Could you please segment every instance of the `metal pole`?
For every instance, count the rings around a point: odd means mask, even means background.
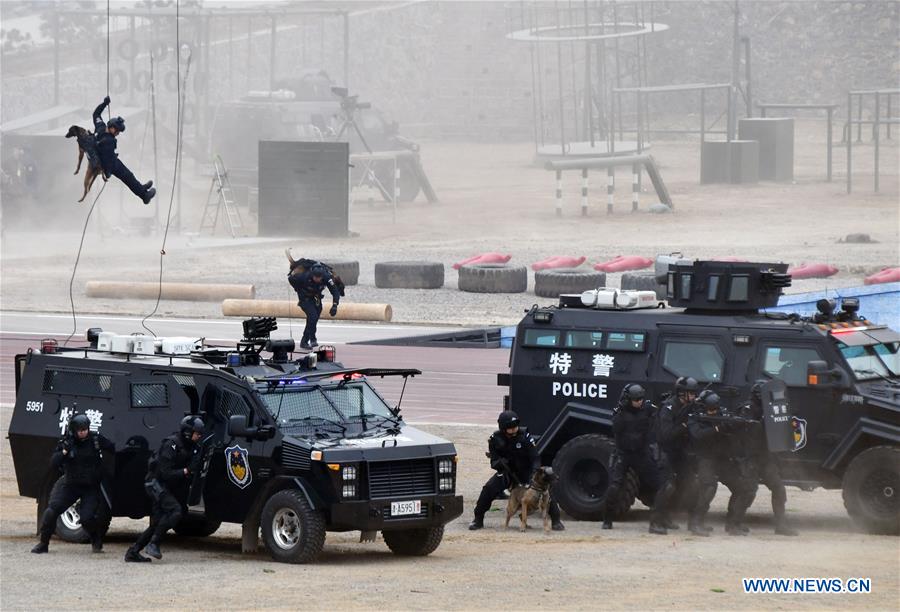
[[[880,140],[880,93],[876,91],[875,94],[875,106],[874,129],[873,137],[874,145],[874,190],[877,194],[879,191],[879,162]]]
[[[563,89],[562,42],[557,42],[557,59],[558,81],[559,111],[560,137],[561,155],[566,156],[565,130]],[[557,0],[555,5],[557,24],[557,36],[561,38],[561,19]]]
[[[615,67],[615,88],[621,88],[621,79],[619,49],[619,37],[615,37],[614,39]],[[620,140],[624,140],[622,120],[621,99],[621,95],[617,96],[619,130]],[[613,32],[618,34],[618,11],[616,3],[614,1],[612,5],[613,11]]]
[[[349,80],[350,70],[350,15],[346,12],[342,12],[344,29],[343,60],[343,67],[345,88],[346,86],[349,90],[350,84]]]
[[[593,117],[593,98],[592,75],[592,68],[591,64],[592,54],[590,42],[586,39],[585,44],[585,93],[584,97],[585,107],[585,118],[584,122],[588,132],[590,147],[592,151],[595,145],[595,139]],[[584,0],[585,37],[590,36],[590,30],[589,26],[590,20],[587,0]]]
[[[753,114],[752,107],[752,86],[751,77],[750,40],[748,36],[743,37],[745,61],[745,71],[746,89],[745,93],[746,97],[746,106],[747,116],[752,118]]]
[[[574,139],[577,141],[581,136],[579,121],[577,83],[577,74],[575,52],[575,43],[569,43],[571,61],[572,75],[573,107]],[[571,0],[569,0],[568,7],[568,30],[574,32],[573,26],[574,19],[572,11]]]
[[[233,26],[233,19],[230,15],[228,18],[228,41],[229,39],[228,48],[228,93],[229,97],[234,97],[234,89],[233,74],[234,70],[233,63],[234,55]]]
[[[607,213],[612,215],[613,209],[615,181],[614,167],[610,165],[607,170]]]
[[[832,182],[832,123],[833,108],[829,107],[827,110],[827,181]]]
[[[252,55],[252,40],[253,36],[252,23],[252,17],[248,15],[247,20],[247,45],[246,68],[246,91],[249,92],[251,87],[251,77]]]
[[[130,66],[128,84],[128,96],[129,104],[134,105],[135,78],[136,72],[136,53],[132,55],[130,62]],[[136,43],[136,28],[135,17],[131,16],[129,19],[129,24],[130,40]]]
[[[700,89],[700,136],[701,144],[705,142],[705,89]]]
[[[529,47],[531,67],[531,84],[532,98],[533,130],[535,149],[537,155],[538,149],[539,138],[538,131],[539,119],[537,103],[537,88],[535,72],[536,68],[535,59],[535,47],[536,43],[530,42]],[[525,9],[524,0],[520,2],[521,16],[521,29],[525,30]]]
[[[54,72],[54,106],[59,105],[59,100],[60,86],[59,79],[60,75],[59,54],[59,14],[55,10],[53,14],[54,48],[53,58]]]
[[[587,216],[588,206],[588,169],[583,167],[582,172],[582,190],[581,209],[582,216]]]
[[[274,92],[275,88],[276,73],[277,41],[276,17],[272,15],[271,19],[270,32],[270,77],[269,90]]]
[[[737,119],[736,104],[734,100],[739,86],[740,56],[740,44],[739,23],[740,13],[738,0],[734,0],[733,38],[732,61],[732,76],[731,87],[729,91],[729,108],[727,132],[727,139],[729,142],[735,138]]]
[[[892,138],[891,132],[892,126],[890,120],[892,117],[892,94],[888,91],[886,98],[886,118],[888,121],[886,124],[886,139],[891,140]]]
[[[862,142],[861,136],[862,126],[862,115],[863,99],[863,95],[859,94],[858,119],[857,142]]]
[[[556,214],[557,218],[562,216],[562,171],[557,169],[555,173],[556,177],[556,185],[555,198]]]
[[[847,194],[850,194],[852,190],[852,111],[852,93],[848,93],[847,108],[847,128],[846,151],[847,161],[846,165],[847,181]]]
[[[637,130],[637,149],[638,153],[642,152],[643,146],[643,123],[642,102],[642,98],[640,90],[636,92]]]
[[[543,105],[543,73],[541,57],[541,46],[540,42],[533,43],[536,50],[537,70],[538,103],[539,117],[540,146],[544,146],[545,142],[544,110]],[[532,9],[532,30],[536,32],[535,19],[536,8]]]
[[[633,213],[638,211],[638,207],[640,186],[640,164],[636,163],[632,165],[632,171],[633,175],[632,180],[632,211]]]

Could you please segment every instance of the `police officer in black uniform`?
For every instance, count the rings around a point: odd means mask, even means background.
[[[155,457],[151,462],[145,488],[153,500],[153,505],[149,526],[125,554],[125,562],[149,562],[150,559],[139,554],[142,549],[153,558],[161,559],[162,555],[159,546],[166,532],[177,525],[186,511],[187,498],[194,475],[200,470],[202,458],[201,449],[197,443],[201,438],[205,428],[203,419],[190,414],[182,419],[179,432],[164,439]]]
[[[649,527],[649,533],[666,534],[665,515],[673,489],[664,479],[659,469],[659,451],[656,439],[655,423],[657,416],[655,406],[645,398],[645,390],[639,384],[628,384],[624,389],[613,419],[613,432],[616,448],[611,464],[610,484],[607,489],[603,510],[603,529],[612,529],[613,507],[617,501],[628,470],[635,469],[641,482],[655,492]]]
[[[661,451],[661,461],[664,479],[675,489],[672,491],[673,499],[688,488],[694,471],[691,465],[689,452],[688,417],[694,406],[699,388],[699,382],[691,377],[679,377],[676,381],[673,395],[663,403],[658,412],[657,427],[657,436]],[[674,529],[678,528],[666,515],[665,520],[667,528]]]
[[[54,487],[47,509],[42,514],[39,543],[31,549],[31,553],[47,553],[50,539],[55,530],[58,516],[80,499],[79,512],[81,525],[91,538],[93,552],[102,552],[103,529],[98,525],[98,515],[106,504],[101,489],[103,474],[103,453],[114,453],[114,444],[102,435],[90,431],[90,419],[84,414],[72,416],[69,422],[69,434],[60,441],[51,460],[53,466],[64,471],[62,486]]]
[[[107,176],[112,175],[118,178],[139,198],[147,205],[155,195],[157,191],[152,187],[153,181],[141,184],[128,168],[119,159],[116,152],[117,144],[116,137],[125,130],[125,123],[124,118],[117,116],[104,123],[101,112],[111,103],[108,95],[94,111],[93,116],[97,153],[103,170]]]
[[[332,304],[329,313],[332,317],[336,316],[340,297],[340,290],[337,286],[332,275],[322,263],[315,263],[307,270],[298,274],[289,274],[289,282],[298,295],[298,305],[306,315],[306,322],[300,346],[308,350],[318,345],[316,337],[317,323],[321,315],[323,294],[326,289],[332,294]]]
[[[757,380],[751,389],[750,402],[741,406],[738,412],[739,416],[757,422],[747,428],[746,433],[746,446],[749,464],[756,479],[763,483],[771,491],[771,503],[775,520],[775,534],[789,536],[795,536],[799,533],[789,525],[786,516],[786,504],[787,498],[786,489],[781,477],[777,456],[769,452],[763,421],[764,414],[762,400],[762,390],[767,381],[763,380]]]
[[[506,410],[498,416],[498,430],[491,435],[488,441],[488,454],[491,466],[496,472],[484,485],[477,501],[474,511],[474,518],[469,526],[470,530],[482,529],[485,514],[490,508],[492,502],[500,496],[504,490],[529,483],[534,473],[541,467],[540,458],[533,438],[521,424],[515,411]],[[552,530],[561,531],[565,529],[560,517],[560,509],[551,494],[548,512],[552,522]]]
[[[750,531],[743,523],[744,516],[755,498],[757,484],[742,451],[741,430],[747,426],[739,420],[722,413],[719,395],[707,390],[699,395],[699,403],[702,407],[702,411],[691,415],[688,426],[692,452],[697,456],[698,497],[690,514],[688,529],[695,535],[708,536],[713,529],[705,525],[705,519],[716,492],[718,482],[722,482],[731,492],[726,519],[726,532],[730,535],[746,535]]]

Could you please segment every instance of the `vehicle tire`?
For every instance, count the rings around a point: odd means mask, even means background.
[[[576,437],[565,444],[557,453],[552,466],[559,479],[553,490],[555,499],[563,510],[574,519],[597,521],[603,519],[602,512],[609,480],[609,465],[615,449],[613,441],[606,436],[595,434],[587,434]],[[614,518],[624,515],[633,504],[638,490],[637,479],[630,470],[626,477],[618,502],[613,510]]]
[[[211,535],[217,531],[221,525],[221,521],[208,518],[201,515],[189,515],[182,519],[173,529],[178,535],[188,537],[206,537]]]
[[[527,269],[523,266],[511,266],[507,264],[468,264],[459,268],[458,288],[462,291],[480,293],[521,293],[527,290]]]
[[[619,283],[622,290],[638,290],[655,291],[657,299],[662,300],[666,299],[666,285],[657,283],[654,273],[623,273]]]
[[[294,489],[278,491],[266,502],[261,515],[261,528],[264,542],[274,560],[287,563],[309,563],[317,557],[323,548],[325,539],[325,521],[322,514],[312,509],[301,491]]]
[[[375,286],[381,288],[434,289],[442,287],[444,283],[444,265],[438,262],[418,261],[393,261],[376,263],[374,268],[375,278]]]
[[[900,448],[877,446],[863,451],[853,459],[844,474],[842,484],[844,505],[848,513],[855,522],[871,533],[895,535],[900,534]]]
[[[606,281],[606,273],[588,269],[574,268],[543,269],[535,272],[534,294],[541,297],[556,298],[562,294],[579,294],[588,290],[604,286]]]
[[[335,275],[341,277],[341,279],[346,286],[357,285],[359,278],[359,262],[354,260],[330,259],[326,258],[317,260],[331,267]]]
[[[383,531],[382,534],[386,544],[394,554],[402,556],[426,556],[435,551],[441,543],[445,527],[443,526],[425,528]]]

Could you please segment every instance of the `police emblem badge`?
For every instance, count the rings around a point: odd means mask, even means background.
[[[225,451],[226,471],[230,480],[237,486],[242,489],[248,487],[252,480],[252,474],[250,468],[248,451],[237,445],[226,447]]]
[[[805,447],[807,440],[807,420],[796,417],[792,417],[791,423],[793,434],[793,439],[794,445],[793,452],[796,452]]]

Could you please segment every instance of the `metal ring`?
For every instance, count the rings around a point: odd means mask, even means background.
[[[283,550],[289,550],[295,548],[299,542],[302,532],[302,526],[299,517],[295,511],[289,508],[282,508],[276,512],[272,520],[271,530],[276,545]]]

